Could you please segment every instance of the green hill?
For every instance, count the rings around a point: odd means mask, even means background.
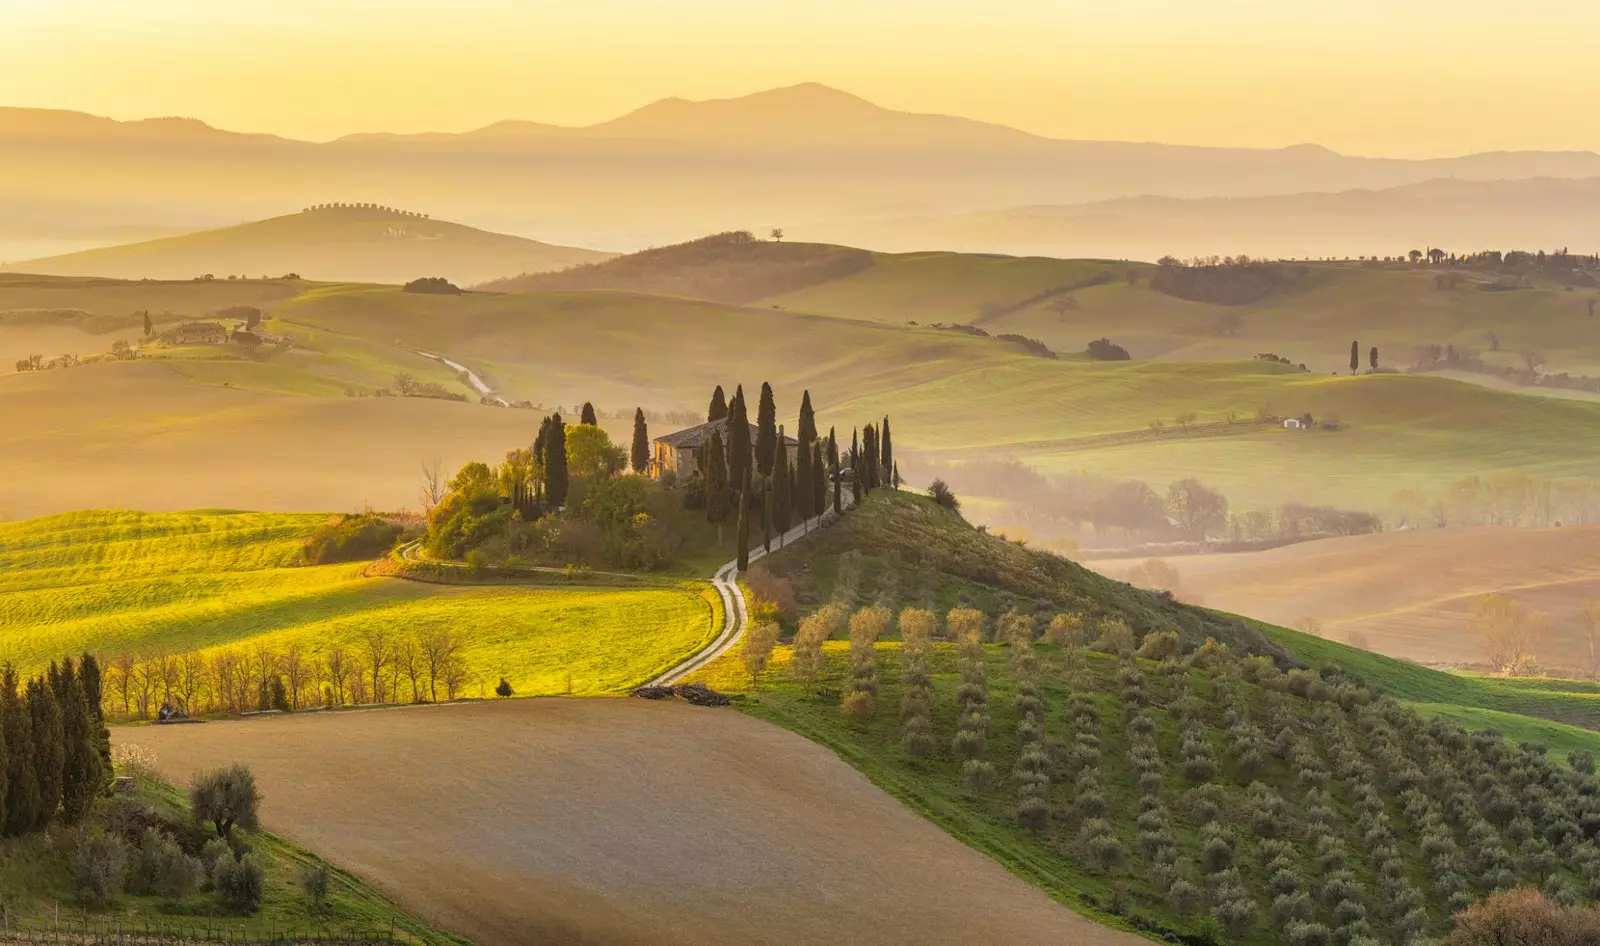
[[[641,589],[561,584],[478,586],[425,583],[368,575],[370,562],[311,566],[301,563],[301,548],[328,515],[203,511],[161,514],[93,510],[0,525],[0,649],[27,674],[63,654],[94,651],[112,660],[123,654],[140,661],[200,657],[206,705],[231,699],[210,676],[219,658],[248,661],[252,654],[300,655],[308,681],[338,647],[352,670],[370,633],[386,633],[391,647],[446,625],[458,636],[466,674],[461,695],[479,696],[503,677],[524,695],[613,692],[635,685],[693,652],[714,635],[718,608],[709,587],[694,583]],[[302,699],[317,699],[328,682],[310,683]],[[596,646],[595,628],[610,628],[607,646]]]
[[[1580,754],[1600,750],[1600,733],[1540,717],[1545,713],[1600,726],[1580,705],[1595,698],[1594,687],[1550,681],[1488,681],[1452,676],[1275,627],[1244,622],[1269,643],[1238,635],[1231,653],[1185,640],[1182,660],[1148,649],[1139,657],[1098,653],[1097,626],[1105,618],[1123,618],[1146,646],[1165,628],[1173,606],[1113,582],[1086,581],[1072,566],[981,533],[917,496],[876,494],[825,536],[774,554],[769,568],[793,582],[804,614],[834,602],[861,618],[836,632],[851,637],[874,605],[888,609],[887,634],[827,642],[820,679],[804,682],[794,646],[780,646],[754,686],[735,652],[703,672],[715,685],[747,692],[742,709],[827,745],[885,790],[1068,906],[1115,926],[1191,943],[1280,943],[1375,940],[1403,942],[1448,931],[1453,910],[1516,883],[1537,885],[1557,898],[1589,902],[1600,889],[1594,771]],[[980,608],[988,642],[945,642],[957,629],[943,615],[951,603]],[[935,641],[907,644],[903,607],[936,609]],[[1088,634],[1062,641],[1040,631],[1059,611],[1081,615]],[[1033,635],[1019,636],[1004,615],[1013,606],[1034,614]],[[1199,619],[1224,634],[1236,619],[1212,614]],[[1279,665],[1246,656],[1253,649],[1279,655]]]
[[[297,274],[306,278],[399,284],[424,276],[441,276],[463,285],[514,272],[542,272],[605,259],[608,254],[585,249],[553,245],[433,219],[414,213],[372,206],[340,206],[319,208],[226,228],[12,264],[9,269],[19,272],[140,279],[190,279],[210,274],[221,279],[236,274],[252,277]]]

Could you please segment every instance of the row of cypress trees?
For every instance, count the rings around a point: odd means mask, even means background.
[[[94,798],[109,786],[113,776],[109,738],[101,707],[102,689],[100,667],[93,656],[86,654],[76,665],[71,658],[51,664],[47,672],[20,684],[15,668],[8,663],[0,672],[0,835],[15,837],[41,830],[58,816],[67,824],[79,822],[91,809]]]

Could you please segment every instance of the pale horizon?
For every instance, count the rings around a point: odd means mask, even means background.
[[[321,141],[361,132],[461,132],[508,119],[588,126],[664,98],[728,98],[806,82],[822,83],[895,110],[951,115],[1002,124],[1051,138],[1262,148],[1315,144],[1349,155],[1424,158],[1503,150],[1600,150],[1600,132],[1572,118],[1600,87],[1600,66],[1582,49],[1587,27],[1600,26],[1600,10],[1560,0],[1537,1],[1510,21],[1456,8],[1449,17],[1361,0],[1335,11],[1238,0],[1191,11],[1169,0],[1134,0],[1112,9],[1065,12],[1040,3],[1000,21],[957,3],[886,0],[863,7],[830,0],[783,13],[711,0],[675,4],[671,10],[627,0],[598,0],[579,9],[529,10],[502,0],[469,0],[443,18],[418,0],[375,7],[361,0],[242,0],[223,9],[194,0],[153,0],[136,6],[108,0],[14,0],[0,15],[0,104],[74,110],[124,120],[168,116],[193,117],[219,128]]]

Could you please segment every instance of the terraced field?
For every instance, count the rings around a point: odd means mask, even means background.
[[[337,644],[355,649],[366,629],[379,626],[399,638],[442,625],[463,637],[465,660],[474,675],[466,695],[488,692],[503,675],[521,695],[614,693],[640,683],[698,649],[714,635],[721,608],[707,582],[640,588],[439,585],[367,576],[364,563],[318,566],[296,565],[304,538],[327,517],[318,515],[203,512],[167,514],[88,512],[0,525],[0,656],[29,673],[64,654],[91,650],[105,655],[207,652],[223,647],[262,646],[278,651],[296,643],[311,655]]]

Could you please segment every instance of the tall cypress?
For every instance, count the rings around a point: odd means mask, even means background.
[[[730,403],[727,424],[728,469],[730,482],[740,484],[741,493],[747,492],[742,486],[751,468],[751,449],[750,427],[742,385],[737,388],[733,399]]]
[[[636,407],[634,421],[631,458],[632,469],[637,473],[643,474],[648,467],[650,459],[649,440],[646,420],[642,408]]]
[[[33,767],[37,780],[39,801],[33,824],[27,830],[42,830],[55,816],[61,805],[65,759],[62,715],[54,696],[53,688],[46,683],[45,679],[36,677],[29,681],[25,690],[32,730],[33,748]],[[60,672],[52,666],[52,675]]]
[[[774,446],[776,435],[776,411],[773,391],[769,383],[763,382],[759,397],[756,441],[754,445],[757,467],[763,477],[770,477],[774,469]]]
[[[810,444],[816,440],[818,434],[815,422],[815,417],[808,389],[803,394],[799,414],[797,430],[797,439],[802,447],[809,448]]]
[[[582,406],[580,416],[580,425],[597,426],[597,418],[595,410],[592,403],[586,401]]]
[[[541,436],[540,456],[544,470],[544,492],[545,500],[551,509],[560,508],[565,502],[568,489],[568,476],[565,428],[564,421],[559,413],[554,413],[547,420],[548,427]]]
[[[797,450],[791,494],[791,504],[794,515],[802,521],[808,520],[814,515],[813,492],[814,481],[811,468],[812,454],[814,446],[812,443],[801,443]]]
[[[851,467],[853,474],[851,478],[852,499],[853,503],[859,505],[862,499],[864,490],[864,473],[862,469],[859,431],[853,428],[850,455]]]
[[[728,416],[729,408],[722,386],[717,384],[710,401],[707,416],[707,423],[714,422]]]
[[[40,799],[37,775],[34,768],[35,756],[31,715],[26,701],[19,689],[18,677],[14,667],[8,663],[0,672],[0,723],[3,727],[8,748],[5,777],[4,819],[0,824],[5,835],[16,836],[32,831],[39,820]]]
[[[877,454],[876,432],[873,425],[867,423],[862,430],[862,444],[861,451],[858,455],[858,479],[861,483],[863,493],[868,493],[878,485],[876,472]]]
[[[5,834],[9,773],[8,728],[5,710],[5,697],[0,694],[0,837]]]
[[[1350,353],[1350,366],[1352,375],[1358,373],[1360,361],[1359,356],[1359,346],[1358,341],[1352,341]]]
[[[812,445],[811,478],[811,493],[814,502],[813,515],[821,515],[826,505],[826,476],[822,445],[819,441]]]
[[[840,466],[840,459],[835,429],[830,427],[827,450],[828,470],[832,478],[833,486],[833,510],[836,515],[841,514],[842,510]]]
[[[708,522],[716,523],[725,519],[728,511],[728,474],[725,450],[720,432],[713,430],[708,447],[701,449],[704,461],[702,473]]]
[[[736,568],[740,573],[749,569],[749,545],[747,503],[746,499],[750,483],[750,472],[747,466],[744,471],[738,496],[737,545]]]
[[[62,720],[62,816],[67,823],[76,823],[88,812],[96,795],[102,788],[100,760],[93,734],[93,720],[73,661],[68,657],[62,661],[59,672],[52,676],[51,683]]]
[[[881,459],[880,468],[885,479],[885,484],[898,490],[897,469],[893,456],[892,440],[889,419],[887,415],[883,419],[881,427],[880,444],[880,453]]]
[[[784,435],[781,426],[778,432],[778,446],[775,452],[774,463],[774,499],[773,503],[774,515],[774,527],[780,537],[786,533],[791,526],[794,471],[788,460],[788,453],[783,445]]]

